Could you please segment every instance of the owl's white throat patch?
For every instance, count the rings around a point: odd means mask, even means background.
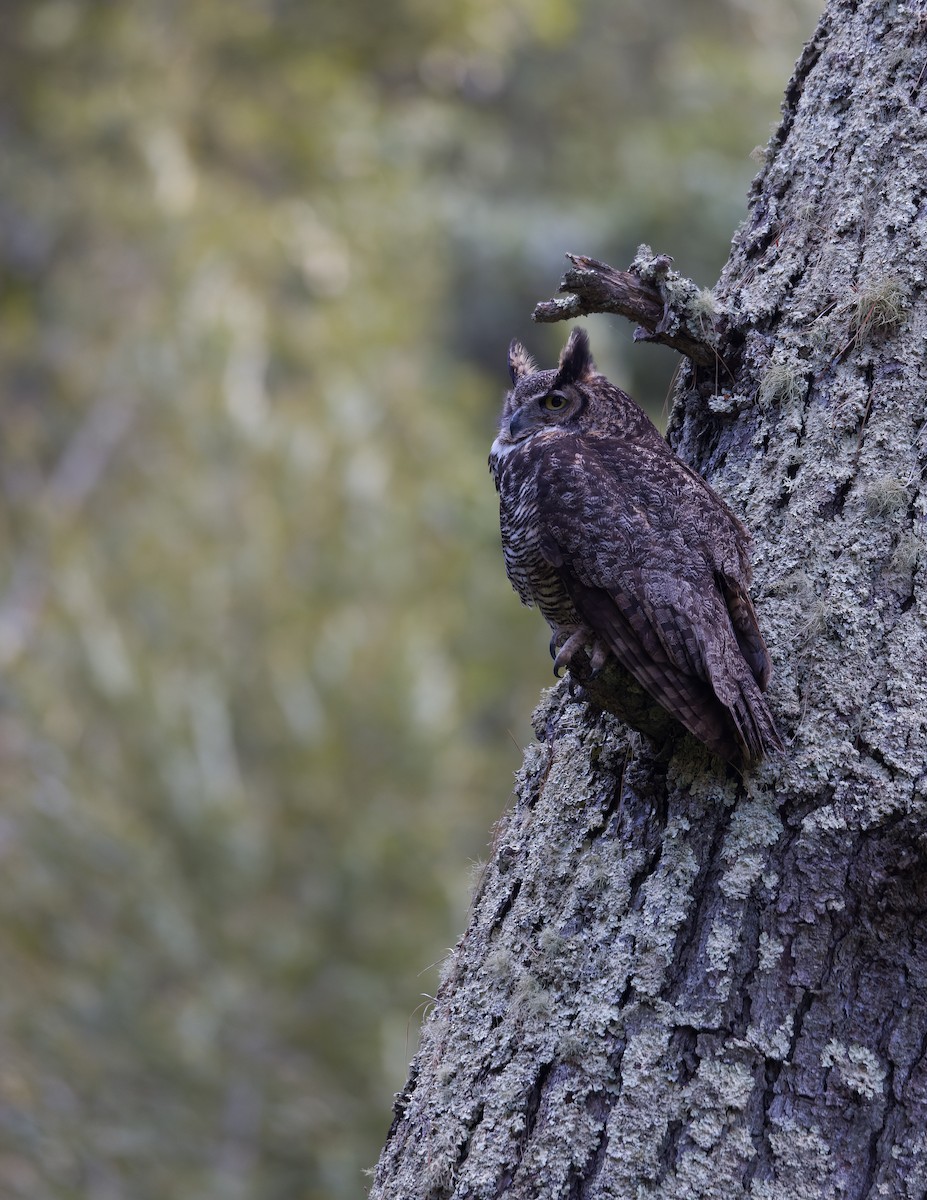
[[[510,441],[502,441],[500,434],[494,441],[491,448],[491,457],[503,458],[516,450],[519,443]]]

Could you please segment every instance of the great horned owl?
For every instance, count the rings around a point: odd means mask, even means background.
[[[505,399],[498,435],[492,446],[490,466],[500,499],[502,541],[507,575],[524,604],[538,606],[552,630],[551,649],[557,674],[584,648],[598,671],[612,654],[646,691],[710,749],[734,764],[748,764],[782,743],[764,696],[771,667],[750,596],[749,534],[710,486],[676,457],[650,420],[631,398],[596,371],[585,331],[574,327],[556,370],[540,371],[521,345],[513,341],[508,356],[513,387]]]

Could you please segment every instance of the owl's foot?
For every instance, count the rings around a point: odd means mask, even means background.
[[[575,653],[585,645],[589,639],[589,631],[584,627],[567,627],[557,627],[552,635],[550,645],[551,654],[554,660],[553,671],[556,678],[560,678],[562,672],[570,663]],[[560,645],[564,635],[566,640]]]
[[[591,648],[591,654],[593,673],[597,672],[605,662],[608,652],[598,641],[593,633],[585,626],[577,627],[559,627],[553,634],[550,645],[551,654],[554,659],[554,676],[559,678],[563,670],[570,665],[576,653],[585,648]],[[558,645],[566,634],[566,639],[558,650]]]
[[[605,665],[608,659],[610,651],[607,645],[596,638],[593,643],[590,659],[591,675],[593,678],[597,677]]]

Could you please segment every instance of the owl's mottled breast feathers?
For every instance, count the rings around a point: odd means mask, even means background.
[[[489,461],[499,493],[503,548],[508,576],[524,602],[538,605],[552,629],[557,668],[567,665],[575,653],[585,650],[597,666],[612,654],[658,702],[723,758],[745,764],[782,745],[763,694],[771,665],[750,598],[749,535],[733,513],[702,478],[677,459],[652,423],[630,397],[596,372],[584,332],[574,329],[556,370],[539,372],[520,345],[510,350],[512,382]]]

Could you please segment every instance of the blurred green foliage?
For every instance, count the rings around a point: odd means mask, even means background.
[[[812,0],[464,0],[456,5],[358,0],[6,0],[0,56],[0,484],[1,488],[0,895],[0,1194],[8,1198],[336,1200],[361,1194],[415,1042],[420,997],[436,985],[432,963],[463,926],[469,870],[503,805],[539,688],[551,681],[543,621],[521,611],[504,578],[486,456],[505,381],[504,347],[517,334],[549,362],[566,332],[529,326],[532,304],[555,290],[566,249],[624,264],[644,240],[711,285],[743,207],[753,145],[765,141],[792,63],[818,12]],[[672,357],[630,346],[630,330],[590,320],[599,363],[658,410],[667,392]]]

